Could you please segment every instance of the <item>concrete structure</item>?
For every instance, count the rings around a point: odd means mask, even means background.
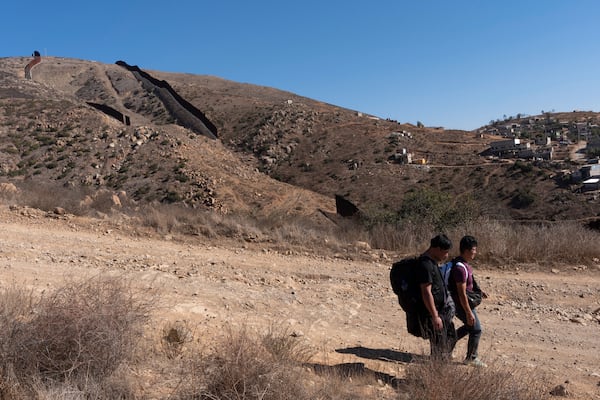
[[[399,152],[398,152],[394,154],[389,158],[392,160],[396,163],[403,164],[408,164],[412,163],[412,154],[407,151],[408,150],[404,148]]]
[[[512,139],[496,141],[495,141],[490,144],[491,151],[495,153],[500,152],[513,150],[517,149],[520,144],[520,139],[516,138]]]
[[[551,144],[551,139],[552,138],[548,137],[537,136],[535,139],[535,144],[539,146],[550,146]]]
[[[583,179],[596,178],[600,178],[600,164],[591,164],[583,166],[580,170],[581,170],[581,175]]]
[[[599,190],[600,188],[600,178],[590,178],[592,179],[584,180],[582,190],[584,191],[588,191]]]

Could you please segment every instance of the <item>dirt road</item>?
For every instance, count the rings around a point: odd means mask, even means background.
[[[150,294],[160,293],[160,306],[154,318],[158,327],[166,321],[185,320],[196,325],[203,334],[217,335],[225,324],[266,328],[273,324],[283,325],[319,350],[319,362],[331,364],[361,362],[369,369],[400,377],[411,355],[428,354],[427,342],[406,334],[403,316],[388,285],[388,270],[391,260],[379,259],[373,262],[357,261],[306,254],[284,255],[259,246],[239,243],[212,243],[206,239],[175,240],[135,233],[125,226],[103,221],[61,216],[50,217],[41,211],[26,209],[11,210],[0,205],[0,285],[18,282],[40,290],[64,282],[67,278],[91,276],[100,273],[121,273],[130,277]],[[484,330],[480,350],[481,355],[487,362],[513,365],[518,374],[533,369],[551,376],[551,386],[565,384],[572,399],[600,399],[600,266],[570,266],[546,273],[526,272],[523,267],[503,271],[476,266],[479,280],[490,296],[479,310]],[[464,355],[466,343],[460,343],[455,353],[459,359]]]

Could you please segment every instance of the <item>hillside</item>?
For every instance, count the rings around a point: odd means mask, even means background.
[[[216,128],[219,139],[213,140],[186,127],[161,100],[157,89],[150,90],[129,71],[119,66],[81,60],[47,57],[32,69],[32,80],[25,79],[23,69],[30,58],[0,58],[0,134],[3,143],[0,153],[2,181],[54,181],[63,185],[124,191],[135,202],[183,202],[194,207],[203,207],[227,211],[277,212],[318,216],[316,209],[334,210],[334,194],[341,194],[367,212],[396,211],[406,193],[423,188],[450,193],[461,198],[475,199],[484,215],[502,219],[558,220],[592,218],[600,215],[600,202],[592,195],[578,192],[561,179],[563,171],[578,167],[564,162],[529,162],[526,168],[509,160],[500,162],[480,156],[498,136],[437,128],[420,127],[377,118],[275,89],[233,82],[210,76],[145,71],[157,80],[166,82],[182,98],[203,113]],[[88,104],[103,104],[129,117],[130,125],[126,125]],[[406,150],[415,160],[426,159],[426,165],[394,163],[392,158]],[[527,206],[516,208],[514,198],[525,194],[531,200]],[[578,115],[565,113],[576,120]]]
[[[151,93],[146,92],[129,72],[119,66],[67,59],[44,59],[33,71],[34,80],[24,80],[22,69],[27,59],[0,59],[0,135],[2,139],[0,161],[3,180],[14,182],[54,182],[66,187],[82,187],[88,190],[107,189],[115,192],[124,191],[128,199],[138,203],[159,202],[181,202],[193,207],[208,208],[226,212],[251,212],[256,214],[287,213],[319,216],[317,208],[334,211],[333,199],[271,179],[256,171],[254,166],[229,150],[218,140],[213,140],[175,124],[160,100]],[[128,116],[131,124],[127,125],[90,106],[87,102],[106,104]]]

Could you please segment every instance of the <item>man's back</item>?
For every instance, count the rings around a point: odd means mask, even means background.
[[[437,262],[426,254],[423,254],[419,259],[419,267],[416,276],[417,283],[420,285],[425,284],[431,284],[431,291],[436,308],[439,310],[444,306],[445,298],[445,288],[441,274],[438,267]]]

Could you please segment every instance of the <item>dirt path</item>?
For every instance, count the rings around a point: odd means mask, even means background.
[[[50,218],[41,212],[25,209],[10,211],[1,205],[0,217],[0,285],[16,281],[38,289],[62,283],[69,277],[90,276],[100,273],[121,273],[134,278],[137,285],[151,293],[160,293],[160,307],[155,317],[158,326],[166,321],[185,320],[196,324],[204,334],[219,334],[224,324],[243,325],[266,328],[273,324],[282,325],[320,350],[318,362],[331,364],[361,362],[369,369],[400,377],[410,355],[427,354],[427,342],[406,335],[403,316],[388,286],[388,263],[355,261],[309,255],[284,255],[260,247],[254,248],[241,244],[219,244],[206,241],[183,242],[137,235],[124,228],[100,221],[69,218]],[[535,370],[551,375],[552,385],[566,384],[574,399],[600,399],[600,267],[595,266],[585,270],[573,267],[552,273],[533,273],[518,271],[478,270],[478,276],[490,297],[479,310],[484,330],[480,352],[485,361],[513,365],[517,371]],[[458,359],[464,354],[466,343],[460,343],[455,353]]]

